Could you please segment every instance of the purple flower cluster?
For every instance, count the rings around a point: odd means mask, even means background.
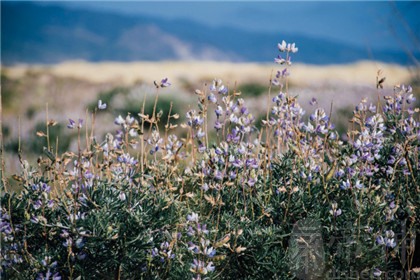
[[[206,275],[209,273],[214,271],[215,269],[213,262],[211,259],[215,257],[216,253],[216,249],[210,246],[210,240],[207,239],[209,232],[206,225],[199,222],[199,215],[193,212],[187,216],[187,235],[192,239],[187,243],[188,249],[194,256],[191,266],[190,270],[196,277],[192,279],[201,279],[201,275]]]
[[[284,143],[288,140],[295,140],[296,134],[295,128],[302,126],[301,119],[305,112],[295,98],[291,98],[281,91],[277,96],[273,97],[272,101],[274,104],[271,111],[272,115],[274,115],[268,122],[262,121],[267,125],[275,127],[275,136],[280,137]]]
[[[413,94],[411,86],[401,85],[403,86],[396,86],[394,96],[385,96],[386,102],[383,109],[385,113],[389,120],[393,120],[395,125],[388,127],[389,132],[393,134],[397,133],[402,135],[412,140],[416,139],[420,141],[420,124],[414,117],[414,113],[419,109],[414,109],[410,106],[415,102],[416,99]]]
[[[329,127],[329,118],[325,112],[323,108],[317,108],[313,114],[311,114],[309,119],[310,121],[307,125],[303,125],[303,130],[309,133],[318,133],[324,135],[325,135],[334,127]]]
[[[51,190],[51,187],[45,183],[41,182],[40,183],[31,185],[31,198],[33,211],[31,211],[32,215],[31,220],[33,223],[46,222],[44,215],[45,209],[52,209],[55,203],[50,194]]]
[[[384,140],[384,129],[385,131],[384,120],[380,114],[376,114],[366,119],[366,123],[356,140],[352,143],[355,150],[355,155],[360,161],[365,162],[373,163],[375,160],[379,160],[381,156],[380,152],[383,146]]]
[[[77,230],[76,231],[71,233],[67,230],[63,229],[61,233],[60,232],[60,236],[62,239],[62,246],[66,248],[67,248],[68,252],[70,252],[70,256],[73,262],[77,259],[77,260],[82,261],[87,257],[87,253],[85,249],[85,244],[86,246],[87,238],[84,236],[91,234],[91,233],[87,231],[82,228],[77,228]]]
[[[189,111],[186,114],[187,121],[187,125],[196,130],[200,129],[202,126],[204,122],[204,120],[202,116],[195,110],[194,109]]]
[[[136,127],[138,127],[138,121],[133,117],[129,114],[128,114],[125,119],[120,115],[116,118],[115,117],[114,123],[117,125],[121,126],[124,130],[124,131],[128,132]],[[131,133],[135,133],[134,129]]]
[[[382,159],[382,151],[384,147],[386,136],[386,130],[385,121],[381,114],[376,113],[376,106],[370,104],[369,107],[366,103],[366,98],[355,107],[353,120],[352,121],[360,125],[360,131],[354,132],[355,137],[349,139],[349,143],[351,146],[351,153],[344,155],[339,167],[335,174],[337,178],[341,180],[340,187],[341,189],[346,190],[350,188],[363,189],[364,187],[363,181],[380,171],[379,163]]]
[[[384,237],[381,235],[377,236],[376,240],[376,244],[385,246],[387,248],[395,248],[397,244],[396,243],[394,239],[394,232],[391,230],[387,230],[385,233],[385,237]]]
[[[151,147],[149,153],[152,155],[160,151],[163,144],[163,139],[161,138],[158,130],[153,130],[151,137],[147,140],[147,142]]]
[[[191,265],[191,269],[189,270],[197,275],[191,279],[197,279],[195,280],[202,279],[201,276],[202,275],[206,275],[210,272],[212,272],[216,269],[215,268],[212,262],[206,263],[205,262],[200,260],[194,259],[192,264]]]
[[[331,208],[330,213],[333,217],[337,217],[341,215],[342,214],[342,210],[338,208],[338,204],[335,202],[333,202]]]
[[[240,98],[235,102],[230,96],[223,96],[221,104],[217,104],[217,107],[215,111],[216,116],[216,120],[214,128],[218,131],[225,127],[229,124],[233,127],[232,132],[228,137],[230,143],[234,137],[237,144],[241,136],[252,132],[252,124],[256,118],[252,115],[249,111],[245,105],[244,99]]]
[[[399,115],[403,113],[404,109],[404,103],[409,104],[410,104],[414,103],[416,99],[413,94],[412,92],[412,88],[409,84],[408,86],[404,85],[397,85],[394,89],[394,96],[385,96],[386,103],[385,104],[383,108],[384,113],[391,112],[394,114]]]
[[[14,266],[23,262],[23,257],[19,253],[21,250],[22,246],[14,240],[14,231],[18,234],[21,230],[21,225],[14,225],[13,230],[11,224],[10,217],[7,213],[6,209],[1,208],[0,213],[0,220],[1,246],[0,252],[2,259],[0,269],[0,273],[2,273],[4,268],[9,268]]]
[[[278,55],[274,60],[275,63],[281,65],[286,65],[286,67],[282,70],[277,72],[276,77],[276,78],[272,80],[272,84],[276,86],[281,86],[282,88],[282,84],[280,83],[280,79],[288,77],[290,73],[287,67],[293,65],[292,64],[291,59],[291,53],[295,53],[299,50],[298,49],[295,45],[295,43],[289,44],[291,43],[286,43],[283,39],[282,43],[278,43],[278,50],[282,53],[286,53],[285,57]]]
[[[69,120],[69,124],[66,126],[70,129],[74,129],[75,127],[79,129],[81,129],[83,125],[83,119],[79,119],[77,124],[76,126],[76,122],[74,120],[70,119]]]
[[[211,94],[217,93],[218,94],[225,95],[228,93],[228,89],[224,84],[223,86],[223,81],[220,79],[215,79],[210,86],[210,90]],[[209,100],[213,100],[212,96]],[[214,101],[213,103],[215,103]]]
[[[120,115],[114,120],[114,124],[121,126],[121,130],[117,130],[115,137],[112,142],[113,142],[111,147],[115,148],[120,149],[122,148],[124,144],[133,147],[131,148],[136,148],[138,144],[137,135],[138,137],[139,124],[137,120],[129,114],[128,114],[125,119]],[[106,143],[109,145],[110,143]],[[109,148],[109,146],[106,147]]]
[[[127,165],[132,165],[132,166],[137,164],[138,162],[137,160],[132,157],[131,156],[130,154],[126,153],[117,157],[117,161],[122,164]]]
[[[255,157],[255,145],[250,143],[246,144],[242,142],[236,146],[235,146],[233,141],[229,144],[223,141],[217,146],[210,149],[208,154],[205,154],[209,161],[201,161],[200,167],[202,173],[208,180],[203,188],[206,192],[209,189],[220,189],[220,183],[226,180],[229,181],[234,181],[239,179],[241,184],[250,186],[250,187],[254,186],[258,179],[260,172],[261,160],[257,157]],[[241,173],[241,176],[236,176]]]
[[[205,135],[204,128],[204,119],[202,115],[202,111],[198,112],[195,110],[189,110],[186,115],[187,121],[187,125],[191,128],[192,138],[196,140],[198,143],[198,151],[203,154],[206,150],[206,148],[204,138],[206,134]]]
[[[162,242],[159,248],[156,247],[151,250],[151,254],[152,258],[157,258],[161,264],[169,261],[170,260],[175,258],[175,254],[172,251],[172,247],[170,243],[166,242]]]
[[[45,271],[43,272],[38,273],[36,280],[61,280],[61,276],[60,276],[59,272],[54,273],[54,269],[55,271],[57,267],[57,261],[52,262],[51,259],[51,257],[47,256],[41,261],[42,269]]]
[[[162,159],[169,162],[171,162],[177,158],[183,158],[184,156],[184,152],[180,152],[181,149],[183,145],[176,135],[172,134],[168,136],[167,142],[165,148],[165,155]]]

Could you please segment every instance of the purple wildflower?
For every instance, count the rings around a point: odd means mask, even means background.
[[[66,126],[70,129],[73,129],[75,126],[75,121],[71,119],[69,119],[69,124]]]
[[[33,204],[33,208],[36,210],[40,208],[41,208],[42,204],[41,200],[39,200],[35,201],[35,203]]]
[[[207,229],[207,228],[206,224],[200,225],[198,222],[197,227],[197,231],[198,233],[202,233],[206,235],[210,232]]]
[[[279,55],[278,56],[277,58],[274,58],[274,61],[276,64],[280,64],[281,65],[285,63],[287,61]]]
[[[280,52],[284,52],[286,51],[287,45],[285,41],[283,39],[281,44],[279,43],[277,44],[279,45],[277,45]]]
[[[255,185],[256,181],[254,178],[250,178],[247,182],[247,184],[251,187],[253,187]]]
[[[199,217],[197,213],[193,212],[191,214],[187,215],[187,220],[191,222],[198,222]]]
[[[414,103],[416,99],[413,94],[411,94],[407,96],[406,102],[409,104],[410,104]]]
[[[346,190],[351,187],[351,185],[349,181],[349,179],[345,180],[347,181],[343,181],[341,185],[340,184],[340,188],[343,190]]]
[[[386,247],[390,248],[394,248],[396,245],[396,243],[393,238],[385,238],[385,243]]]
[[[223,95],[227,93],[228,92],[228,88],[223,85],[219,87],[218,92],[219,94],[223,94]]]
[[[98,108],[99,110],[103,110],[107,108],[107,104],[106,103],[102,103],[102,100],[99,100],[98,103]]]
[[[222,124],[221,122],[217,121],[216,120],[215,125],[214,127],[217,131],[221,129],[223,125]]]
[[[376,239],[376,243],[379,245],[381,245],[385,244],[384,238],[382,236],[378,236]]]
[[[168,78],[165,78],[161,80],[161,82],[160,87],[164,88],[162,87],[167,87],[171,86],[171,83],[168,82]]]
[[[329,211],[331,215],[334,215],[332,216],[337,217],[341,215],[342,214],[342,210],[338,208],[338,204],[335,202],[333,202],[331,208],[331,210]]]
[[[313,97],[310,101],[309,104],[313,106],[317,104],[318,104],[317,99]]]
[[[363,183],[360,182],[360,180],[357,180],[355,186],[356,188],[361,189],[364,187]]]
[[[217,100],[216,96],[212,93],[210,93],[209,97],[208,95],[208,100],[212,103],[216,103],[217,101]]]
[[[217,118],[218,118],[223,114],[223,110],[221,106],[217,106],[216,110],[215,111]]]
[[[216,250],[212,247],[208,248],[205,248],[204,252],[207,257],[212,258],[215,256],[216,252]]]

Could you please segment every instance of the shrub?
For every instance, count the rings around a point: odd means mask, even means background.
[[[291,54],[297,52],[295,45],[283,42],[278,48],[285,57],[278,56],[275,61],[284,67],[271,82],[268,99],[271,104],[259,130],[244,100],[229,92],[221,80],[214,80],[206,90],[196,90],[198,108],[188,110],[183,125],[185,138],[172,134],[178,114],[168,113],[163,125],[158,126],[158,92],[171,85],[166,78],[155,84],[157,91],[154,105],[150,113],[120,115],[114,120],[119,130],[114,134],[109,133],[102,140],[91,137],[85,147],[80,140],[83,129],[83,120],[69,122],[68,127],[77,131],[78,150],[66,152],[57,158],[47,150],[47,158],[41,160],[35,169],[22,159],[22,174],[16,177],[25,189],[19,194],[10,192],[4,184],[1,198],[2,276],[12,278],[143,279],[320,279],[367,275],[370,279],[402,272],[406,276],[414,275],[413,262],[416,235],[419,231],[420,176],[419,169],[419,110],[412,108],[414,97],[410,86],[395,87],[394,96],[384,96],[384,103],[370,104],[364,99],[354,109],[347,141],[343,143],[324,109],[316,107],[306,120],[297,99],[288,93],[288,70]],[[217,136],[212,140],[208,137],[213,128]],[[209,114],[216,114],[214,123],[210,123]],[[378,82],[378,97],[383,86]]]

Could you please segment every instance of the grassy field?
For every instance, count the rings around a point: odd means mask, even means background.
[[[64,78],[70,77],[96,83],[115,82],[128,85],[140,81],[152,81],[161,76],[169,76],[173,81],[180,80],[197,81],[217,77],[223,77],[226,81],[242,83],[247,82],[256,82],[263,83],[268,80],[270,71],[274,69],[272,64],[208,62],[179,62],[175,61],[155,62],[143,62],[121,63],[114,62],[92,63],[81,61],[70,61],[55,65],[20,65],[3,68],[11,78],[17,79],[24,77],[27,71],[44,72]],[[322,83],[335,82],[351,84],[355,83],[370,84],[374,81],[377,69],[382,69],[388,77],[387,83],[391,84],[409,80],[411,76],[410,72],[406,67],[378,62],[363,61],[357,63],[345,65],[331,65],[325,66],[297,64],[293,66],[293,74],[290,78],[292,82],[303,86]]]

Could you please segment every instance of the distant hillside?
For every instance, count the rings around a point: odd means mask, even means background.
[[[89,61],[185,60],[213,60],[271,62],[276,55],[276,44],[282,39],[296,42],[300,50],[293,60],[313,64],[334,64],[347,63],[366,59],[405,64],[409,62],[405,53],[396,51],[370,50],[363,49],[322,39],[293,34],[248,32],[227,27],[223,28],[208,27],[192,21],[185,20],[169,21],[145,16],[139,17],[71,9],[55,6],[38,5],[26,2],[2,2],[1,7],[2,64],[8,65],[18,63],[55,63],[67,60],[81,59]]]

